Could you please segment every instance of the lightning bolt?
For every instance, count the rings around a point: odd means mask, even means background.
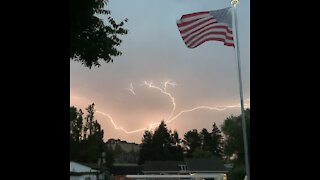
[[[168,123],[169,123],[173,121],[178,118],[178,117],[184,113],[190,112],[200,109],[214,110],[218,111],[222,111],[232,108],[236,108],[241,106],[239,105],[233,105],[229,106],[218,106],[214,107],[206,106],[200,106],[187,110],[180,111],[177,115],[165,122]],[[248,104],[244,104],[244,106],[248,107],[250,105]]]
[[[130,88],[126,88],[126,90],[129,90],[134,96],[135,94],[132,82],[130,84]]]
[[[143,131],[147,130],[147,128],[143,128],[131,131],[129,131],[125,130],[122,126],[118,127],[120,126],[117,126],[112,117],[108,114],[97,110],[96,112],[103,115],[104,116],[108,117],[110,120],[110,121],[116,130],[121,130],[127,134],[129,134]]]
[[[153,82],[151,81],[143,81],[142,85],[146,86],[150,88],[155,89],[166,95],[170,98],[172,104],[172,108],[170,114],[165,122],[166,123],[170,123],[175,120],[180,116],[183,114],[202,109],[220,111],[224,111],[228,109],[241,107],[240,106],[240,104],[225,106],[198,106],[190,109],[184,110],[181,111],[174,116],[173,117],[176,107],[176,105],[175,100],[171,93],[167,92],[167,88],[169,85],[173,87],[177,85],[177,83],[169,80],[162,83],[164,87],[162,88],[155,86]],[[104,112],[97,110],[96,111],[96,112],[102,115],[107,117],[109,119],[113,126],[116,130],[120,130],[127,134],[130,134],[140,132],[147,130],[150,130],[156,127],[161,123],[158,122],[149,124],[148,128],[142,128],[130,131],[129,131],[125,129],[121,126],[117,126],[117,125],[113,119],[112,116]],[[134,93],[132,82],[130,85],[130,89],[128,88],[126,89],[130,90],[135,96],[135,91]],[[251,104],[245,103],[244,104],[245,107],[249,107],[250,105]],[[249,101],[250,103],[250,98],[248,98],[243,101],[245,102]],[[72,97],[77,98],[86,99],[81,97],[75,96]]]
[[[176,107],[175,99],[174,98],[171,94],[166,91],[167,84],[168,85],[170,85],[174,87],[176,84],[175,82],[171,82],[169,79],[168,81],[164,82],[164,89],[162,89],[159,87],[153,85],[153,82],[150,82],[144,81],[144,85],[148,86],[150,88],[156,89],[160,91],[162,93],[168,96],[170,97],[168,98],[170,98],[173,105],[173,107],[168,118],[166,119],[170,119],[172,117]]]

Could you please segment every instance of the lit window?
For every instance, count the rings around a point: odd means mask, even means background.
[[[225,173],[223,179],[223,180],[227,180],[227,177]]]

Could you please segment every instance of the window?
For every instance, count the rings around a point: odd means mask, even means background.
[[[187,171],[187,166],[185,165],[179,165],[180,169],[180,171]]]

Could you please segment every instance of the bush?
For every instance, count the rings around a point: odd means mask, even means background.
[[[243,165],[239,165],[235,167],[229,172],[227,179],[230,180],[244,180],[245,174],[246,173],[245,170],[245,166]]]

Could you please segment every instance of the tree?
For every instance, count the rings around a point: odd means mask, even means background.
[[[215,123],[214,122],[212,131],[211,135],[212,141],[212,147],[214,148],[210,149],[214,156],[218,157],[218,158],[222,159],[222,158],[224,154],[224,140],[221,132],[218,127],[217,127]]]
[[[192,156],[194,158],[207,158],[212,157],[212,153],[208,151],[201,150],[200,148],[197,148],[193,151]]]
[[[70,160],[85,162],[97,163],[98,159],[102,157],[102,152],[106,152],[106,161],[109,166],[114,162],[114,157],[111,151],[106,148],[105,150],[103,136],[104,138],[104,132],[97,120],[94,117],[94,102],[86,108],[87,113],[83,120],[83,113],[81,109],[79,111],[74,107],[70,107]],[[85,118],[85,123],[83,126],[83,121]],[[89,130],[89,135],[88,133]]]
[[[147,160],[153,160],[153,154],[152,137],[152,132],[146,130],[143,135],[141,146],[141,150],[140,150],[138,163],[141,164],[142,164]]]
[[[213,127],[213,129],[211,133],[208,132],[204,127],[200,133],[198,133],[197,128],[187,132],[184,137],[184,143],[186,147],[185,152],[186,150],[187,156],[188,157],[193,157],[194,155],[199,156],[207,156],[208,152],[210,155],[210,153],[218,158],[222,159],[223,154],[223,150],[224,140],[221,132],[214,122]]]
[[[174,156],[173,160],[182,160],[184,159],[183,154],[182,142],[177,131],[175,130],[171,135],[170,141],[170,145],[169,147],[170,151]]]
[[[224,134],[226,138],[225,146],[225,150],[224,151],[226,156],[230,159],[234,158],[233,161],[236,165],[240,165],[244,164],[244,146],[243,142],[242,121],[242,116],[240,115],[238,116],[231,116],[227,118],[224,122],[222,126],[222,131]],[[246,109],[245,111],[245,115],[247,132],[248,143],[249,147],[250,147],[250,109]],[[249,160],[250,158],[250,148],[249,149],[248,147],[249,153]]]
[[[181,145],[181,140],[176,130],[174,133],[171,133],[171,130],[168,130],[164,121],[162,121],[159,126],[160,127],[156,128],[153,134],[149,131],[145,131],[144,135],[143,136],[141,148],[139,156],[139,164],[141,164],[148,160],[149,161],[158,161],[179,160],[183,160],[183,151]]]
[[[71,11],[70,14],[70,59],[81,62],[85,66],[91,68],[93,64],[95,66],[100,66],[99,60],[101,59],[106,62],[113,62],[112,56],[113,57],[123,54],[115,48],[119,46],[122,41],[117,36],[127,34],[127,30],[122,28],[127,19],[117,24],[111,16],[109,16],[111,14],[110,10],[105,9],[109,0],[70,0]],[[108,16],[109,24],[105,25],[102,19],[98,18],[98,16]]]
[[[94,103],[93,103],[86,108],[87,112],[88,112],[86,118],[85,116],[86,124],[87,129],[89,129],[89,136],[93,135],[92,134],[94,123],[93,125],[94,117]]]
[[[106,164],[105,162],[106,168],[107,166],[110,170],[112,168],[113,164],[115,161],[114,153],[113,153],[112,149],[107,147],[106,145],[104,151],[106,154],[105,160]]]
[[[73,107],[70,107],[70,135],[71,137],[75,142],[79,143],[82,137],[82,133],[83,119],[82,117],[83,113],[81,109],[78,112],[77,108]]]
[[[201,150],[202,148],[202,151],[207,151],[212,152],[213,150],[213,143],[211,133],[208,132],[206,128],[203,128],[201,132],[200,133],[200,137],[202,146]]]
[[[101,128],[101,126],[98,122],[94,117],[94,113],[95,111],[94,107],[94,103],[93,103],[86,108],[87,114],[85,118],[86,122],[86,126],[85,130],[89,130],[89,132],[88,136],[84,138],[83,145],[83,157],[85,161],[85,162],[89,162],[96,163],[101,156],[103,151],[104,151],[104,143],[103,138],[104,132]],[[85,134],[87,134],[86,131]]]
[[[245,166],[243,165],[237,165],[239,166],[235,166],[228,174],[228,180],[244,180],[245,174],[246,176]]]
[[[187,132],[184,136],[184,144],[186,145],[186,149],[187,157],[192,157],[192,153],[194,152],[196,148],[201,148],[201,140],[199,135],[197,129],[193,129],[193,130]]]
[[[82,117],[83,114],[80,108],[79,112],[76,107],[70,107],[70,159],[73,160],[78,160],[80,157],[80,152],[77,150],[80,148],[80,144],[82,136],[82,122],[83,118]]]
[[[167,128],[163,120],[157,129],[156,127],[156,129],[152,138],[152,144],[155,150],[153,154],[154,158],[154,160],[163,160],[172,159],[169,157],[170,155],[169,149],[170,145],[170,132]]]

